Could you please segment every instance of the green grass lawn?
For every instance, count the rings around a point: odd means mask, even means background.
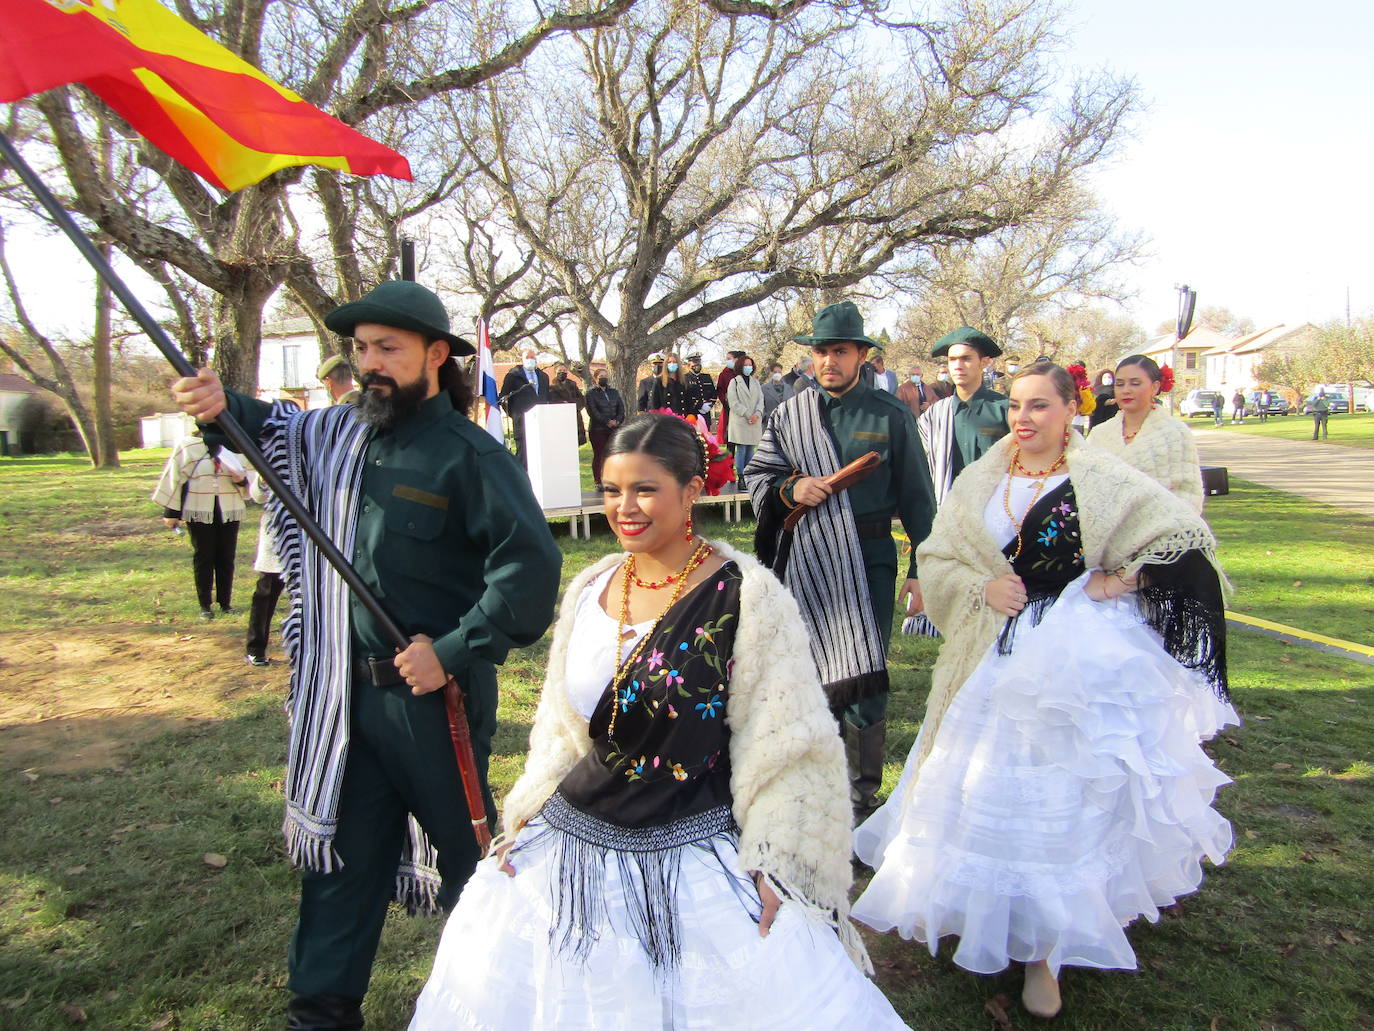
[[[296,879],[283,860],[279,831],[285,730],[281,710],[282,670],[267,671],[216,718],[148,740],[110,769],[66,774],[17,770],[0,749],[0,809],[8,823],[0,841],[0,1030],[40,1031],[73,1027],[75,1006],[101,1031],[241,1031],[282,1027],[286,948],[294,917]],[[1066,1011],[1054,1024],[1065,1031],[1344,1031],[1374,1027],[1369,945],[1374,934],[1374,668],[1239,632],[1231,637],[1231,684],[1246,725],[1208,746],[1234,784],[1222,791],[1218,806],[1236,827],[1231,860],[1156,925],[1138,924],[1130,933],[1141,963],[1139,972],[1068,971],[1064,979]],[[117,473],[93,472],[77,460],[0,460],[0,567],[6,603],[0,607],[0,671],[14,637],[39,629],[60,637],[121,630],[134,637],[196,632],[232,661],[241,655],[242,620],[197,626],[186,543],[162,529],[148,496],[165,453],[139,452]],[[1208,502],[1240,611],[1374,644],[1374,527],[1366,520],[1254,485],[1233,482],[1232,494]],[[1019,994],[1019,972],[980,978],[895,937],[868,935],[881,985],[913,1028],[982,1030],[992,1025],[983,1003],[998,993]],[[400,1030],[429,969],[441,922],[390,916],[367,1004],[370,1031]],[[548,639],[510,659],[501,677],[502,709],[491,779],[503,791],[519,775],[544,666]],[[917,730],[937,642],[895,637],[887,786],[892,787]],[[604,529],[590,542],[570,540],[561,526],[565,579],[614,546]],[[713,512],[702,528],[747,546],[751,526],[726,527]],[[240,540],[244,596],[256,522],[250,519]],[[228,857],[223,869],[205,865],[206,852]],[[1015,1028],[1037,1026],[1014,1009]]]
[[[1284,417],[1274,416],[1262,423],[1256,418],[1247,418],[1244,423],[1231,424],[1228,414],[1220,426],[1215,426],[1210,418],[1199,417],[1185,420],[1196,429],[1202,429],[1251,434],[1291,440],[1311,440],[1313,421],[1310,415],[1294,414]],[[1374,413],[1361,413],[1351,414],[1331,414],[1328,423],[1328,443],[1367,449],[1374,448]]]

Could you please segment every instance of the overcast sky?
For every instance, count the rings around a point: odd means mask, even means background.
[[[1129,311],[1148,330],[1174,315],[1177,283],[1197,289],[1199,306],[1223,305],[1263,326],[1344,317],[1347,285],[1355,315],[1374,310],[1374,137],[1369,128],[1374,115],[1374,5],[1326,0],[1279,4],[1268,0],[1155,0],[1149,4],[1080,0],[1069,14],[1074,31],[1065,62],[1087,68],[1106,66],[1136,80],[1147,105],[1134,143],[1097,181],[1099,196],[1124,225],[1142,229],[1152,238],[1154,258],[1132,276],[1140,293]]]

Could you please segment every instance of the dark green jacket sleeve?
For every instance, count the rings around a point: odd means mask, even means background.
[[[480,456],[471,494],[464,499],[469,536],[485,556],[483,568],[484,591],[454,629],[435,640],[434,648],[445,670],[458,675],[477,657],[499,665],[511,648],[528,646],[539,640],[552,621],[559,587],[562,555],[535,500],[524,473],[504,450]]]
[[[902,428],[892,433],[894,445],[892,454],[893,470],[898,490],[898,515],[911,545],[907,578],[917,578],[916,549],[929,535],[935,513],[934,490],[928,464],[913,416],[908,409],[895,415],[894,419]]]
[[[255,399],[226,388],[225,393],[227,410],[244,429],[248,437],[256,441],[260,438],[263,428],[271,410],[271,404]],[[217,423],[200,423],[203,438],[207,444],[217,444],[230,450],[236,450],[220,429]]]

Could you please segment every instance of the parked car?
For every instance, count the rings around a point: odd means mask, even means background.
[[[1269,393],[1268,414],[1284,416],[1290,414],[1291,408],[1288,401],[1277,392],[1271,390]],[[1262,391],[1252,391],[1247,393],[1246,397],[1245,414],[1249,416],[1257,416],[1259,412],[1259,404]]]
[[[1188,392],[1179,406],[1179,414],[1186,418],[1197,416],[1212,416],[1214,411],[1213,400],[1220,395],[1217,391],[1198,389],[1193,389]],[[1222,408],[1225,412],[1226,406],[1223,399]]]
[[[1332,414],[1344,414],[1349,412],[1349,406],[1347,395],[1343,392],[1327,392],[1326,396],[1329,404],[1329,412]]]

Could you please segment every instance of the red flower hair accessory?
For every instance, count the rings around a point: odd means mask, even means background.
[[[727,451],[721,448],[709,432],[703,432],[702,427],[691,419],[683,417],[669,408],[653,410],[656,414],[668,415],[681,419],[694,429],[698,437],[698,442],[704,453],[706,468],[703,492],[708,496],[717,496],[725,485],[736,479],[733,456]]]
[[[1173,389],[1175,382],[1174,372],[1171,367],[1166,364],[1160,367],[1160,387],[1161,393],[1169,393]]]
[[[1072,377],[1077,389],[1079,404],[1079,414],[1084,415],[1090,415],[1096,410],[1096,399],[1091,387],[1085,366],[1078,361],[1067,366],[1066,370]]]

